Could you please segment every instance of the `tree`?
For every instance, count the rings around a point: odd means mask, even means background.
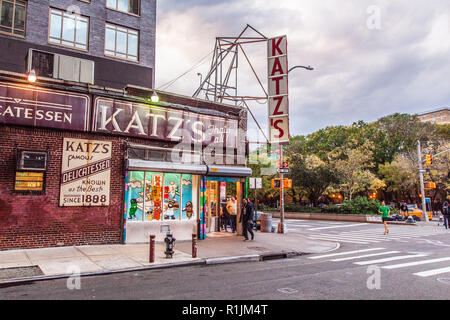
[[[354,149],[349,147],[345,147],[337,148],[329,154],[330,158],[332,159],[333,165],[339,175],[341,181],[339,186],[349,200],[352,200],[353,194],[357,192],[374,188],[378,189],[384,187],[384,183],[380,180],[368,169],[374,166],[372,152],[370,151],[371,145],[367,143]]]
[[[391,163],[386,163],[379,166],[379,174],[383,179],[387,186],[386,191],[395,193],[403,199],[396,199],[401,200],[409,199],[409,202],[413,202],[412,195],[417,193],[417,183],[419,178],[417,170],[417,166],[414,161],[404,155],[397,155]]]
[[[337,182],[337,177],[331,166],[327,162],[323,161],[316,155],[311,155],[293,154],[290,159],[290,165],[291,171],[289,176],[293,181],[293,186],[298,188],[304,191],[309,201],[316,205],[319,199],[330,185]]]
[[[396,155],[410,151],[415,149],[417,140],[426,141],[430,140],[437,132],[437,126],[430,123],[421,122],[416,115],[402,114],[396,113],[382,118],[371,124],[372,127],[371,136],[367,138],[373,143],[372,151],[375,164],[372,171],[377,173],[379,165],[392,162]]]

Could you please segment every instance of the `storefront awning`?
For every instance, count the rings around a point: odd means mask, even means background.
[[[201,175],[221,177],[248,177],[252,176],[252,170],[246,167],[226,166],[222,166],[195,164],[177,163],[153,161],[134,159],[126,159],[126,169],[132,171],[151,171],[160,172],[181,173],[185,173],[197,175]]]
[[[246,167],[226,166],[219,166],[209,165],[208,168],[207,176],[238,177],[248,177],[252,176],[252,171],[251,169]]]
[[[151,171],[160,172],[181,173],[185,173],[197,175],[205,175],[207,172],[207,166],[199,164],[189,164],[177,163],[165,162],[151,161],[135,159],[128,159],[126,164],[127,170],[134,171]]]

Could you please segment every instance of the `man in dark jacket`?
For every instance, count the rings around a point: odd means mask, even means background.
[[[253,203],[248,199],[243,199],[243,203],[242,212],[240,219],[240,223],[242,220],[243,229],[244,241],[248,241],[249,240],[248,235],[249,232],[251,236],[251,240],[254,240],[253,226],[254,208]]]
[[[442,212],[444,220],[444,224],[446,228],[446,229],[450,228],[450,212],[449,205],[447,201],[445,201],[442,207]]]

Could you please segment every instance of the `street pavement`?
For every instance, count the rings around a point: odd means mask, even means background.
[[[266,234],[274,243],[287,236],[293,242],[313,241],[334,244],[338,241],[340,246],[337,250],[317,251],[287,259],[241,262],[231,264],[193,265],[176,268],[140,271],[88,277],[82,277],[79,290],[68,290],[68,279],[36,282],[23,286],[8,286],[0,289],[1,299],[109,299],[194,300],[315,300],[356,299],[369,300],[450,299],[450,231],[434,222],[413,226],[390,226],[390,234],[384,235],[384,227],[379,224],[364,224],[340,222],[287,220],[287,235]],[[255,244],[239,241],[246,250],[254,250]],[[260,239],[265,236],[258,232],[256,236]],[[325,234],[332,239],[323,240]]]
[[[165,253],[165,243],[157,243],[155,247],[155,262],[149,263],[149,244],[103,245],[14,250],[0,252],[0,283],[27,281],[31,279],[47,279],[53,277],[66,277],[75,273],[85,275],[93,275],[105,273],[130,271],[151,268],[161,268],[179,266],[191,264],[213,264],[243,261],[257,261],[274,256],[291,256],[300,254],[327,252],[338,248],[339,243],[305,238],[297,234],[291,234],[283,235],[275,233],[266,233],[256,232],[255,241],[244,242],[242,237],[230,232],[209,233],[207,239],[198,241],[197,258],[192,258],[192,241],[175,242],[173,258],[167,259]]]

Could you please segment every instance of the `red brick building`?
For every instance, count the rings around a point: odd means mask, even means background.
[[[159,92],[160,103],[149,102],[154,90],[134,87],[118,90],[57,80],[41,79],[31,85],[22,74],[0,72],[0,250],[19,248],[105,244],[145,241],[149,233],[156,234],[161,241],[161,226],[169,226],[179,240],[188,240],[193,231],[201,238],[208,232],[217,231],[218,208],[223,197],[217,183],[212,186],[211,181],[237,182],[238,198],[241,198],[244,186],[241,179],[252,174],[245,166],[245,149],[246,113],[242,108]],[[181,153],[178,148],[185,148],[186,153],[199,156],[188,161],[174,159],[174,155]]]

